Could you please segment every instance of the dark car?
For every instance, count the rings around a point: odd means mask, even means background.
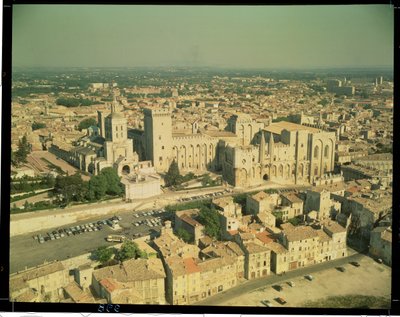
[[[354,261],[355,262],[350,262],[350,264],[356,267],[360,267],[360,264],[359,263]]]
[[[280,292],[284,289],[283,288],[281,285],[273,285],[272,287],[276,290]]]
[[[346,271],[344,267],[336,267],[337,270],[341,272],[345,272]]]

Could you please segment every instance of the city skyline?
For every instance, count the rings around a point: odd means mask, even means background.
[[[279,69],[393,67],[393,11],[389,5],[315,6],[201,6],[82,6],[16,5],[14,9],[13,24],[13,67],[198,67]]]

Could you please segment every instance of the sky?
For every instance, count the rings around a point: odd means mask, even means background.
[[[393,40],[394,34],[393,9],[388,5],[306,6],[180,6],[76,5],[14,5],[13,10],[13,32],[12,49],[13,67],[151,67],[188,66],[236,68],[290,69],[359,67],[393,67]]]

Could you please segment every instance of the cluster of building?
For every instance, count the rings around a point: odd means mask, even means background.
[[[149,254],[158,254],[145,259],[133,259],[100,268],[88,259],[74,264],[61,261],[43,265],[10,275],[11,298],[15,301],[47,301],[185,305],[192,304],[250,280],[289,271],[302,267],[347,256],[347,243],[358,243],[369,250],[370,255],[391,265],[392,175],[393,156],[387,152],[374,154],[380,149],[390,147],[393,139],[393,100],[383,93],[388,84],[381,79],[373,84],[376,89],[370,101],[355,94],[363,85],[355,83],[342,85],[338,80],[327,81],[327,91],[315,95],[311,87],[302,82],[254,78],[227,78],[215,76],[212,80],[213,94],[200,84],[172,87],[172,98],[142,98],[134,101],[117,93],[113,84],[96,83],[89,86],[89,96],[95,98],[114,96],[110,107],[104,104],[73,109],[48,105],[50,97],[43,95],[44,109],[33,101],[35,107],[13,106],[13,130],[12,141],[14,150],[20,136],[26,134],[34,150],[46,150],[86,173],[96,176],[103,168],[113,167],[121,177],[127,201],[160,194],[161,177],[175,160],[182,173],[205,174],[208,170],[220,173],[226,183],[239,189],[262,185],[267,181],[283,184],[308,185],[308,190],[277,193],[258,191],[248,195],[244,207],[228,196],[213,199],[210,205],[218,211],[221,229],[221,241],[205,235],[205,226],[198,220],[199,209],[192,209],[175,212],[174,226],[167,220],[157,239],[140,240],[141,248],[146,248]],[[126,94],[156,94],[162,91],[156,87],[132,87],[121,90]],[[96,118],[98,124],[83,131],[76,131],[77,121],[88,117]],[[47,127],[34,131],[22,123],[25,118],[32,124],[38,117]],[[174,233],[181,229],[188,232],[194,241],[186,243]],[[242,84],[250,87],[246,94],[225,91]],[[331,99],[325,106],[320,105],[321,98]]]

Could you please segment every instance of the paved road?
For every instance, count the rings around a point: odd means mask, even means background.
[[[195,303],[195,305],[208,306],[213,306],[220,305],[221,303],[236,297],[245,293],[248,293],[259,288],[280,283],[309,274],[311,274],[328,269],[334,268],[345,264],[352,261],[358,261],[366,255],[357,253],[350,256],[343,258],[331,261],[321,263],[311,266],[302,268],[292,271],[287,272],[285,275],[279,276],[274,274],[266,277],[250,281],[246,281],[235,287],[202,301]],[[315,279],[314,281],[310,281],[310,283],[319,283]]]

